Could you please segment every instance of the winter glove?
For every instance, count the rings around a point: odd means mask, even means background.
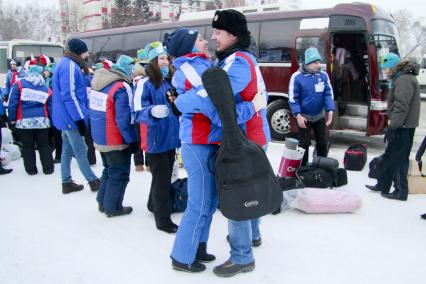
[[[265,109],[267,105],[267,101],[266,96],[264,92],[258,92],[254,97],[252,100],[252,102],[254,106],[255,112],[257,112],[261,110],[261,109]]]
[[[87,128],[84,120],[79,120],[74,122],[77,124],[78,130],[80,135],[84,137],[86,132],[86,130]]]
[[[384,138],[385,142],[392,143],[394,143],[396,141],[397,137],[396,133],[396,129],[389,127],[388,126],[385,130],[385,136]]]
[[[130,144],[129,143],[131,153],[135,154],[139,149],[139,144],[138,142],[134,142]]]
[[[152,107],[151,112],[152,116],[156,118],[164,118],[168,116],[169,114],[169,109],[167,105],[156,105]]]

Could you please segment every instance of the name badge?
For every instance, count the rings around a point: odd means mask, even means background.
[[[317,82],[319,83],[315,84],[315,91],[318,92],[323,92],[325,87],[324,82]]]
[[[93,90],[91,90],[89,100],[89,105],[90,109],[98,111],[106,112],[106,108],[108,96],[107,94]]]
[[[45,104],[48,98],[48,93],[46,92],[35,90],[27,88],[23,88],[21,94],[21,101],[36,102],[43,104]]]

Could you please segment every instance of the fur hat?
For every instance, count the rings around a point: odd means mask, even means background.
[[[248,47],[250,44],[250,33],[248,30],[246,17],[241,12],[231,9],[225,10],[217,10],[213,19],[212,23],[212,27],[220,30],[224,30],[238,37],[240,46],[244,47]]]
[[[198,36],[198,30],[183,27],[179,28],[170,34],[166,33],[164,37],[164,44],[169,54],[175,57],[179,57],[190,53],[194,50],[194,46]]]

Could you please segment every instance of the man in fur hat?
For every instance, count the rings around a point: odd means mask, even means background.
[[[218,66],[222,67],[228,74],[236,102],[247,101],[251,101],[255,105],[262,106],[256,108],[257,111],[241,125],[245,132],[249,140],[258,144],[266,150],[270,137],[270,132],[266,117],[266,89],[255,55],[249,51],[251,40],[250,33],[247,28],[247,22],[245,16],[241,13],[235,10],[230,9],[226,10],[216,11],[212,24],[214,30],[212,38],[216,44],[216,54],[218,61]],[[233,276],[241,272],[247,272],[252,271],[255,267],[255,263],[253,255],[252,246],[261,246],[261,238],[259,228],[260,219],[253,219],[255,220],[239,221],[229,220],[228,230],[229,235],[227,238],[230,244],[231,250],[230,258],[224,263],[214,268],[214,272],[217,276],[224,277]],[[256,96],[259,92],[263,96]]]

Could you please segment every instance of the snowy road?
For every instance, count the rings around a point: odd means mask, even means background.
[[[155,230],[153,216],[145,209],[151,178],[149,173],[137,173],[132,169],[131,180],[125,198],[125,204],[132,205],[135,211],[128,216],[109,219],[98,212],[94,194],[88,190],[68,195],[62,195],[60,185],[60,170],[57,164],[54,176],[26,176],[21,160],[9,164],[14,170],[13,174],[0,177],[0,284],[24,283],[29,284],[85,283],[89,284],[130,283],[216,283],[229,280],[218,279],[212,272],[213,267],[227,259],[229,248],[225,240],[227,229],[226,219],[218,212],[214,218],[209,246],[209,251],[217,256],[217,260],[208,266],[207,270],[198,276],[172,271],[169,256],[174,237]],[[379,195],[368,191],[364,187],[364,183],[373,183],[367,176],[367,166],[363,172],[349,172],[349,184],[343,188],[361,195],[363,203],[361,210],[354,214],[332,215],[308,215],[294,211],[264,217],[261,226],[263,245],[255,249],[256,267],[254,272],[232,278],[232,283],[350,284],[371,283],[402,284],[425,284],[426,242],[426,221],[420,219],[419,214],[426,212],[426,195],[409,196],[408,202],[386,200]],[[277,169],[283,145],[271,142],[268,153],[273,166]],[[345,147],[336,142],[330,154],[342,163]],[[82,183],[83,179],[73,163],[74,178]],[[102,167],[98,164],[94,169],[99,175]],[[178,223],[181,214],[172,217]]]

